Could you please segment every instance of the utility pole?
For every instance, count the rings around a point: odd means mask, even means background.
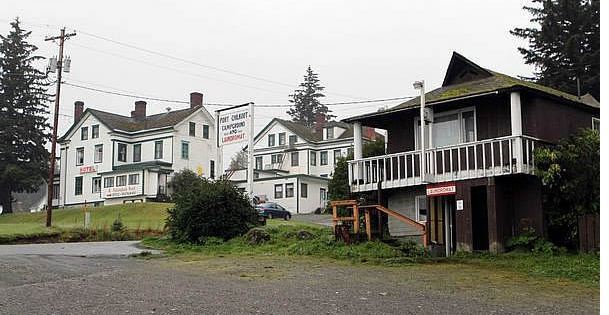
[[[52,211],[53,189],[53,184],[55,168],[55,161],[57,137],[58,120],[60,99],[60,93],[62,76],[63,60],[64,40],[76,35],[76,33],[65,34],[65,27],[60,30],[60,36],[46,37],[44,41],[53,41],[59,39],[59,52],[57,66],[57,77],[55,101],[54,119],[52,135],[50,161],[47,191],[47,207],[46,226],[51,228],[52,222]]]

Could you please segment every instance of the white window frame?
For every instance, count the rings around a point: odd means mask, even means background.
[[[321,166],[325,166],[328,165],[329,161],[328,160],[329,157],[327,156],[329,155],[328,150],[322,150],[324,151],[320,151],[320,161],[319,165]],[[322,158],[322,157],[324,154],[325,152],[325,158],[326,156],[325,162],[325,164]]]
[[[300,198],[308,198],[308,183],[300,183]]]
[[[140,182],[139,177],[140,174],[129,174],[128,177],[128,185],[139,185]],[[133,178],[137,179],[134,181],[132,181]]]
[[[80,128],[81,132],[81,141],[88,140],[88,130],[89,130],[88,126],[83,126]]]
[[[335,138],[334,133],[334,127],[329,127],[327,128],[326,129],[326,140],[330,140]]]
[[[598,122],[599,128],[600,128],[600,118],[592,117],[592,128],[593,130],[597,130],[595,127],[595,122]],[[598,129],[599,133],[600,131],[600,129]]]
[[[286,183],[285,186],[285,190],[284,188],[285,194],[285,198],[290,198],[294,197],[295,192],[294,187],[294,183]],[[288,191],[290,191],[290,194],[288,194]]]
[[[76,178],[75,176],[74,193],[75,196],[79,196],[83,195],[84,177],[82,176],[77,176]],[[80,185],[78,185],[79,181],[78,181],[80,178]]]
[[[204,139],[209,139],[209,125],[205,124],[203,124],[203,135],[202,135]]]
[[[155,149],[154,153],[155,155],[155,159],[163,159],[163,151],[164,141],[162,140],[158,140],[154,142],[155,144]]]
[[[434,112],[433,116],[433,120],[446,116],[457,114],[460,128],[459,133],[459,144],[464,144],[465,134],[465,123],[462,117],[462,113],[473,111],[474,123],[474,140],[470,143],[478,141],[477,128],[477,123],[476,106],[469,106],[461,109],[439,112],[438,113]],[[420,128],[419,124],[420,118],[418,115],[414,120],[414,124],[415,150],[420,150]],[[429,145],[429,147],[434,148],[433,137],[433,128],[434,122],[433,122],[427,126],[430,126],[432,132],[428,132],[427,134]]]
[[[121,176],[116,176],[115,183],[116,187],[122,187],[127,185],[127,175],[119,175]]]
[[[91,139],[94,139],[99,138],[99,124],[96,124],[91,126]]]
[[[115,177],[105,177],[103,180],[103,187],[105,188],[109,188],[114,187],[115,183]]]
[[[180,149],[180,153],[181,159],[188,160],[189,160],[190,154],[190,143],[187,141],[182,141],[181,144]],[[184,154],[184,148],[186,148],[186,154]]]
[[[117,143],[117,161],[120,162],[127,162],[127,155],[128,147],[126,143],[119,143],[121,142]],[[121,147],[124,147],[124,156],[121,156]]]
[[[283,198],[284,193],[283,188],[283,184],[275,184],[274,187],[274,199],[279,199]],[[279,197],[278,195],[279,193]]]
[[[94,146],[94,163],[103,163],[103,144],[99,144]],[[102,150],[98,151],[98,149],[99,148]]]
[[[79,166],[84,165],[85,156],[84,147],[78,147],[80,148],[76,148],[76,166]],[[82,161],[79,161],[79,153],[82,153]]]
[[[194,122],[189,122],[189,136],[192,137],[196,137],[196,123]]]
[[[425,220],[421,220],[420,215],[420,199],[425,199],[426,203],[427,203],[427,196],[425,195],[416,195],[415,198],[415,220],[422,223],[427,222],[427,218],[429,215],[429,207],[427,204],[426,206],[427,213],[426,218]]]
[[[254,163],[255,169],[260,170],[263,168],[263,160],[264,160],[262,156],[256,156],[255,159],[255,165]]]
[[[102,188],[102,177],[93,177],[92,180],[92,193],[100,193]],[[99,185],[96,185],[96,181],[98,181]]]
[[[292,167],[300,166],[299,165],[299,160],[300,158],[299,151],[295,151],[290,153],[290,162]]]

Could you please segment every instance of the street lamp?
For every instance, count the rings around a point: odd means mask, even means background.
[[[426,160],[425,155],[425,84],[424,80],[422,80],[413,82],[413,87],[418,90],[420,90],[420,148],[421,152],[420,161],[420,172],[421,182],[425,182]]]

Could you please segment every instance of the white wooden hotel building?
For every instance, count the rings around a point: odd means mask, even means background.
[[[201,93],[193,92],[190,96],[190,107],[153,115],[146,116],[146,101],[136,101],[130,117],[88,108],[84,110],[84,102],[75,102],[73,126],[60,138],[60,178],[58,206],[72,206],[86,203],[95,205],[145,201],[161,199],[169,193],[167,185],[174,172],[189,168],[202,176],[211,178],[215,177],[216,138],[214,117],[203,106],[203,97]]]

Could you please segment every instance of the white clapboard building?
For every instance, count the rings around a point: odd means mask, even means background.
[[[189,169],[205,177],[213,178],[215,174],[215,159],[217,155],[214,117],[203,106],[203,96],[200,92],[190,93],[190,107],[152,115],[146,115],[146,101],[135,101],[135,108],[129,117],[90,108],[84,109],[84,103],[79,101],[75,102],[73,126],[59,139],[60,147],[60,169],[59,206],[81,205],[85,203],[97,205],[130,202],[142,202],[161,199],[169,193],[168,184],[174,172],[184,169]]]
[[[332,177],[337,159],[352,153],[353,149],[353,127],[349,124],[334,121],[317,123],[311,128],[296,122],[275,118],[261,130],[254,139],[254,175],[253,194],[263,201],[276,202],[293,213],[310,213],[326,205],[328,190],[328,181]],[[242,188],[247,190],[247,170],[234,170],[228,172],[229,178]],[[362,132],[363,141],[369,141],[382,135],[378,134],[371,128],[366,128]]]

